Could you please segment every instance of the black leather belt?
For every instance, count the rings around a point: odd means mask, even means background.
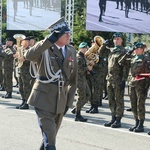
[[[42,76],[38,76],[38,79],[43,81],[47,81],[48,79],[47,78]]]
[[[47,81],[48,79],[48,78],[41,76],[39,76],[36,78],[42,81]],[[58,85],[58,81],[54,82],[51,82],[51,84],[53,84]]]

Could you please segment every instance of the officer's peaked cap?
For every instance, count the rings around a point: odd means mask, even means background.
[[[70,30],[66,22],[65,21],[64,17],[63,17],[48,27],[47,29],[49,29],[51,33],[55,32],[59,34],[62,34],[70,32]]]

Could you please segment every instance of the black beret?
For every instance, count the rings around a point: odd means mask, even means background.
[[[30,39],[35,39],[34,36],[29,36]]]
[[[8,37],[7,36],[6,41],[10,41],[14,42],[14,39],[10,37]]]
[[[27,37],[22,40],[30,40],[30,37]]]

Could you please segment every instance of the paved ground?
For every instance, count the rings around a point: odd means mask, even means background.
[[[90,105],[87,103],[84,107],[82,112],[83,116],[89,118],[87,123],[74,122],[74,116],[71,112],[71,110],[69,110],[65,117],[63,121],[57,137],[57,150],[101,150],[141,150],[141,149],[145,150],[149,150],[149,142],[150,136],[147,135],[147,133],[150,129],[150,99],[148,98],[146,102],[146,110],[145,131],[144,133],[137,133],[129,132],[128,128],[132,126],[134,123],[132,112],[128,112],[125,110],[123,119],[122,120],[122,128],[117,129],[107,128],[102,125],[106,122],[110,120],[110,111],[108,107],[108,100],[103,100],[103,106],[99,108],[99,114],[89,114],[85,113],[85,110],[89,109]],[[10,149],[13,150],[37,150],[41,142],[41,134],[37,124],[36,116],[33,107],[30,106],[30,110],[19,110],[15,109],[16,105],[20,104],[20,95],[15,93],[18,91],[18,88],[14,88],[13,93],[13,99],[7,99],[1,98],[1,96],[5,94],[5,92],[0,92],[0,146],[0,150]],[[125,109],[130,107],[130,103],[127,94],[127,90],[126,88],[125,97]],[[75,106],[76,101],[74,101]]]

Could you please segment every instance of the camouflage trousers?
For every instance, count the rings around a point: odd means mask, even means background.
[[[137,120],[135,119],[144,120],[145,118],[145,101],[147,97],[147,90],[144,88],[137,86],[135,87],[129,87],[129,95],[131,103],[132,113],[133,111],[134,119]]]
[[[20,73],[19,76],[18,80],[19,78],[19,91],[21,95],[22,99],[23,99],[27,100],[30,94],[32,88],[31,83],[30,83],[32,78],[31,78],[30,74],[24,73]]]
[[[78,99],[76,104],[76,108],[77,112],[78,110],[82,110],[81,109],[85,104],[85,102],[86,104],[89,100],[90,102],[91,94],[89,87],[87,83],[87,81],[79,83],[78,83],[77,87]]]
[[[12,92],[13,88],[13,80],[12,82],[13,78],[13,67],[11,67],[5,68],[7,67],[3,68],[2,73],[3,71],[3,84],[6,91],[7,92]]]
[[[102,78],[99,76],[93,75],[95,76],[88,76],[88,84],[90,89],[91,95],[91,99],[90,100],[91,104],[99,104],[99,101],[102,99],[103,95],[103,86],[104,82],[103,78]]]
[[[123,116],[124,112],[124,88],[119,87],[117,84],[112,84],[111,82],[107,81],[107,87],[108,97],[109,103],[109,107],[111,111],[112,116],[121,117]]]

